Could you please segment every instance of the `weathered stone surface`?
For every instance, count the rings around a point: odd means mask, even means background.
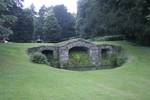
[[[89,55],[91,59],[92,64],[97,65],[99,65],[98,49],[98,47],[94,44],[83,39],[73,39],[75,40],[71,40],[69,41],[64,43],[63,41],[62,46],[60,43],[59,46],[60,46],[59,49],[59,57],[60,65],[62,68],[64,64],[68,63],[69,57],[69,50],[75,47],[82,47],[87,48]]]
[[[100,60],[101,58],[101,53],[102,49],[106,49],[107,50],[109,55],[110,55],[115,51],[112,45],[97,45],[93,43],[83,39],[79,38],[80,39],[74,39],[67,41],[62,42],[54,44],[53,46],[44,46],[36,47],[28,49],[28,52],[31,53],[37,51],[37,52],[41,52],[45,50],[48,50],[53,51],[53,55],[56,60],[57,58],[60,64],[60,67],[63,68],[65,64],[67,64],[69,60],[69,50],[75,47],[83,47],[87,49],[91,60],[91,63],[96,66],[100,66],[101,64]]]

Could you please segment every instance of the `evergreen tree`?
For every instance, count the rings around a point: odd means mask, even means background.
[[[53,7],[53,11],[56,17],[56,19],[57,19],[60,26],[62,28],[61,33],[61,38],[68,38],[74,36],[75,36],[75,17],[67,11],[67,8],[63,5],[58,5]]]

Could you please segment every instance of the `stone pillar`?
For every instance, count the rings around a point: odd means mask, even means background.
[[[58,50],[56,49],[54,50],[53,51],[53,55],[54,59],[58,59]]]
[[[102,63],[101,64],[102,56],[102,51],[100,50],[103,50],[99,48],[99,52],[98,57],[99,55],[99,62],[100,60],[99,64],[101,67]]]
[[[100,64],[99,53],[99,51],[97,47],[93,47],[89,49],[89,53],[91,60],[92,64],[96,65],[97,66],[101,65]]]
[[[69,51],[65,48],[60,48],[59,51],[59,59],[60,67],[63,68],[66,63],[67,65],[69,58]]]
[[[108,54],[110,57],[113,53],[113,49],[112,46],[108,46],[106,47],[108,50]]]

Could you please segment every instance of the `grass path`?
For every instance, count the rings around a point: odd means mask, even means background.
[[[26,53],[27,48],[40,45],[41,44],[0,44],[0,100],[150,100],[150,48],[144,47],[137,47],[125,42],[111,42],[111,44],[121,45],[122,47],[126,49],[129,55],[129,59],[126,64],[121,67],[115,69],[107,70],[88,71],[84,72],[76,72],[56,69],[45,65],[40,65],[31,63]]]

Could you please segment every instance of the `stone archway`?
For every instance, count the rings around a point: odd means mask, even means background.
[[[46,56],[48,61],[49,61],[54,58],[54,54],[53,50],[44,50],[40,52]]]
[[[76,46],[78,47],[74,47],[70,49],[69,50],[69,64],[71,64],[71,65],[80,67],[84,65],[85,64],[87,64],[87,66],[90,65],[88,66],[92,65],[91,58],[89,54],[89,48],[84,47],[80,47]]]
[[[98,47],[94,44],[92,43],[88,43],[84,41],[80,40],[82,41],[75,41],[66,45],[60,47],[59,50],[59,57],[60,67],[62,67],[66,64],[68,63],[69,59],[69,53],[70,49],[78,47],[87,48],[89,56],[93,65],[98,66],[100,65],[99,58],[99,51]]]
[[[86,52],[89,56],[89,48],[79,46],[75,46],[77,47],[74,47],[70,49],[69,50],[69,54],[72,52],[78,51],[77,52],[81,51],[82,52]]]
[[[74,39],[58,43],[56,43],[52,45],[48,45],[36,47],[28,49],[29,54],[30,53],[37,52],[42,52],[47,54],[48,53],[52,52],[54,59],[58,61],[59,65],[60,69],[61,68],[65,67],[66,64],[68,64],[69,58],[69,52],[71,49],[80,47],[81,48],[86,48],[88,54],[90,58],[92,64],[96,66],[101,66],[102,62],[101,62],[103,50],[109,55],[112,55],[116,50],[114,46],[106,44],[95,44],[86,40],[80,38],[78,39]]]

